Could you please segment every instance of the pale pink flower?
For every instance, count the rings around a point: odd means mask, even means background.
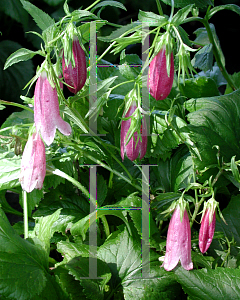
[[[21,165],[21,171],[19,179],[23,190],[29,193],[34,189],[42,189],[43,183],[46,173],[46,166],[45,147],[43,142],[39,134],[40,133],[33,133],[29,138],[27,142],[22,156]]]
[[[181,264],[184,269],[189,270],[193,269],[193,264],[191,258],[191,232],[189,220],[187,212],[185,208],[182,221],[181,222],[180,215],[180,209],[179,204],[175,210],[170,221],[167,235],[166,248],[166,252],[164,260],[163,265],[162,265],[166,271],[170,271],[174,269],[177,265],[180,259]]]
[[[142,127],[141,125],[142,131],[142,140],[141,142],[140,137],[136,145],[136,143],[138,136],[138,132],[134,132],[134,137],[131,137],[131,138],[127,145],[126,144],[126,137],[131,124],[131,118],[127,120],[123,120],[121,124],[121,153],[122,161],[124,158],[124,154],[132,161],[133,161],[138,158],[138,157],[140,153],[140,159],[141,159],[145,156],[147,149],[147,130],[145,117],[143,115],[142,122]],[[135,101],[130,107],[128,111],[124,117],[130,117],[135,111],[137,107]]]
[[[36,129],[41,132],[41,135],[45,143],[49,146],[53,142],[57,127],[61,133],[65,135],[71,135],[71,126],[60,117],[58,97],[57,93],[56,88],[52,88],[49,82],[47,76],[47,72],[43,71],[38,79],[35,87],[34,98],[34,118]]]
[[[216,217],[215,210],[213,211],[210,209],[208,207],[204,213],[201,223],[201,225],[199,235],[199,247],[201,252],[204,253],[206,252],[211,244],[214,234],[216,221]],[[210,221],[210,219],[212,213],[212,217]]]

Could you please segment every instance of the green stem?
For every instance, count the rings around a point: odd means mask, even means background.
[[[96,0],[95,2],[85,9],[85,11],[88,11],[89,10],[93,7],[102,0]]]
[[[194,212],[191,219],[190,226],[191,228],[193,224],[200,208],[201,206],[201,205],[205,199],[206,198],[202,198],[198,203],[195,203],[195,207]]]
[[[23,195],[23,205],[24,221],[24,238],[27,239],[28,237],[28,213],[27,198],[27,193],[26,191],[22,191]]]
[[[156,0],[157,7],[158,9],[159,15],[163,16],[163,11],[159,0]]]
[[[24,105],[17,103],[15,103],[3,100],[0,100],[0,104],[15,106],[29,111],[33,113],[33,110],[30,108]]]
[[[101,60],[112,47],[116,42],[115,40],[111,45],[110,43],[110,46],[101,54],[97,60],[97,62]]]
[[[205,19],[198,17],[192,17],[185,19],[186,20],[182,23],[186,23],[194,21],[200,21],[205,27],[207,31],[209,40],[212,45],[213,49],[213,53],[218,66],[221,72],[233,91],[237,90],[237,88],[235,84],[232,80],[227,71],[225,67],[222,63],[217,47],[215,42],[213,36],[210,26],[207,19],[205,17]]]
[[[109,226],[107,220],[105,216],[103,216],[105,215],[101,216],[101,218],[104,228],[107,239],[108,238],[110,234]]]

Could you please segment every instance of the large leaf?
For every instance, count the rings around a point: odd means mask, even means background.
[[[186,102],[186,107],[190,112],[187,117],[191,125],[189,127],[191,131],[191,136],[197,147],[200,153],[201,159],[194,157],[194,163],[199,172],[205,168],[212,168],[205,172],[198,180],[203,181],[216,173],[218,169],[212,167],[217,166],[217,155],[223,158],[224,162],[231,162],[231,157],[236,155],[236,160],[240,159],[240,147],[239,143],[240,137],[240,124],[239,120],[240,116],[240,106],[239,102],[240,90],[227,95],[217,97],[194,99],[192,99]],[[217,145],[219,148],[219,154],[216,147]]]
[[[203,8],[209,5],[214,5],[213,1],[209,0],[175,0],[174,2],[174,6],[177,7],[184,7],[190,4],[196,4],[194,5],[200,8]],[[170,0],[161,0],[165,3],[169,5],[172,5],[172,1]]]
[[[236,246],[240,247],[240,228],[239,224],[240,216],[240,195],[236,195],[238,196],[233,196],[227,207],[222,212],[227,224],[225,224],[222,220],[220,221],[217,220],[216,225],[216,231],[220,231],[223,232],[230,241],[231,241],[233,237],[235,242],[236,242]]]
[[[21,47],[21,45],[15,42],[6,40],[0,42],[0,89],[1,99],[6,101],[19,102],[20,100],[19,96],[23,93],[22,89],[33,76],[34,72],[33,64],[31,60],[25,61],[21,61],[10,68],[4,71],[4,65],[7,59],[13,52],[18,51]]]
[[[147,278],[143,278],[142,274],[141,249],[141,244],[139,239],[129,236],[127,229],[109,239],[99,248],[98,253],[99,258],[107,263],[112,273],[111,287],[117,292],[121,286],[123,287],[124,299],[131,300],[129,299],[143,300],[147,299],[151,300],[160,299],[175,299],[179,292],[179,286],[176,284],[173,273],[167,272],[162,268],[160,268],[160,263],[156,261],[149,262],[150,266],[150,271]]]
[[[20,0],[24,8],[33,18],[37,25],[38,25],[40,29],[44,30],[55,23],[53,19],[47,14],[28,1]]]
[[[0,292],[1,296],[11,298],[11,299],[22,300],[31,299],[42,291],[46,285],[48,269],[48,261],[46,252],[18,236],[10,225],[1,209],[0,210],[0,282]]]
[[[19,0],[1,0],[0,10],[3,11],[4,11],[4,13],[20,23],[21,23],[24,25],[26,25],[27,24],[28,16],[26,12],[23,8]]]
[[[182,286],[184,290],[188,295],[191,300],[197,300],[201,299],[208,300],[227,300],[225,299],[238,300],[240,297],[240,270],[234,269],[221,268],[217,268],[213,270],[209,269],[205,269],[197,270],[187,271],[180,267],[175,273],[178,281]]]
[[[20,162],[20,157],[15,156],[15,157],[8,158],[4,158],[0,160],[0,190],[9,189],[10,189],[19,185],[20,185],[19,179],[20,173],[20,166],[21,160]]]

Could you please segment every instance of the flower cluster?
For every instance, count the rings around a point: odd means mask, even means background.
[[[166,252],[162,266],[164,267],[166,271],[170,271],[174,269],[177,265],[180,259],[181,264],[184,269],[189,270],[193,269],[193,264],[191,258],[191,232],[189,220],[188,215],[186,208],[186,203],[181,198],[176,206],[169,224],[167,236],[166,247]],[[217,203],[212,197],[204,206],[202,217],[201,225],[199,233],[199,248],[202,253],[205,253],[208,249],[212,241],[214,235],[216,219],[216,215],[215,211]]]
[[[67,136],[71,134],[71,126],[61,118],[59,108],[58,95],[56,87],[53,83],[51,85],[48,76],[47,72],[44,68],[35,84],[34,99],[34,121],[37,132],[30,136],[26,145],[22,158],[20,180],[23,190],[30,192],[35,188],[40,190],[42,187],[46,172],[46,168],[45,147],[43,141],[49,146],[53,143],[57,129],[63,134]],[[75,67],[72,66],[70,61],[67,67],[63,53],[62,65],[63,77],[68,86],[69,90],[76,94],[81,89],[85,83],[87,73],[85,56],[84,52],[79,43],[77,36],[73,36],[73,40],[72,49],[75,62]]]

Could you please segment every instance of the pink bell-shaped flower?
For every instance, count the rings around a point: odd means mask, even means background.
[[[171,53],[170,66],[170,73],[168,77],[167,69],[166,52],[166,48],[167,47],[163,46],[156,56],[153,58],[150,64],[149,69],[148,87],[150,91],[150,94],[157,100],[164,100],[169,94],[171,90],[173,82],[174,74],[174,64],[173,53]]]
[[[170,271],[174,269],[177,265],[180,259],[181,264],[184,269],[189,270],[193,269],[193,264],[191,258],[191,232],[189,220],[187,211],[184,209],[183,217],[181,222],[180,214],[181,215],[180,211],[180,207],[181,206],[177,205],[171,218],[169,226],[167,235],[166,248],[166,252],[164,260],[163,265],[162,265],[166,271]]]
[[[141,142],[140,137],[136,145],[136,143],[138,136],[138,132],[134,132],[134,137],[131,137],[131,138],[127,145],[126,144],[126,137],[129,129],[131,125],[131,118],[127,120],[123,120],[121,124],[121,156],[123,161],[124,159],[124,154],[126,154],[128,158],[132,161],[133,161],[138,158],[138,157],[140,153],[140,159],[141,159],[145,156],[147,149],[147,130],[145,117],[143,115],[142,119],[141,134],[142,141]],[[134,101],[132,105],[130,107],[125,116],[126,118],[131,116],[135,111],[137,107],[135,101]]]
[[[210,199],[205,207],[204,211],[203,212],[203,216],[201,221],[201,225],[199,233],[199,247],[201,252],[204,253],[207,251],[211,244],[214,235],[216,220],[216,215],[215,211],[216,205],[216,201],[212,199]]]
[[[82,89],[86,81],[87,75],[86,60],[84,51],[81,47],[77,36],[75,35],[74,34],[73,39],[72,50],[75,63],[75,66],[73,67],[71,62],[70,61],[67,67],[67,65],[64,56],[64,52],[63,54],[62,65],[63,75],[65,82],[69,85],[67,86],[69,90],[69,91],[75,94]]]
[[[48,80],[46,71],[43,71],[38,79],[35,87],[34,98],[34,118],[36,129],[41,132],[41,135],[45,143],[49,146],[53,142],[56,131],[57,127],[61,133],[65,135],[71,135],[71,126],[60,117],[58,97],[56,88],[52,88]]]
[[[43,142],[39,134],[40,133],[34,133],[29,138],[27,142],[22,156],[21,165],[21,171],[19,179],[21,183],[22,189],[29,193],[34,189],[42,189],[43,183],[46,173],[46,166],[45,147]]]

